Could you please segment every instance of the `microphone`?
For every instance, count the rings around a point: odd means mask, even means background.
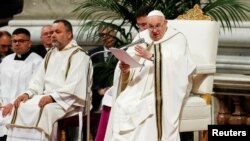
[[[135,45],[136,44],[141,43],[145,43],[145,39],[143,38],[141,38],[137,40],[130,44],[124,46],[119,49],[123,49],[123,50]],[[110,50],[106,50],[102,51],[96,52],[90,55],[90,59],[91,58],[96,55],[101,53],[110,52]]]

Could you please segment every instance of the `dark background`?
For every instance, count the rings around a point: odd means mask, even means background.
[[[8,25],[8,21],[14,18],[13,17],[13,16],[22,12],[23,8],[23,0],[0,0],[0,27],[7,25]]]

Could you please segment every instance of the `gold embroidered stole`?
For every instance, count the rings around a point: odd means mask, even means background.
[[[161,58],[162,54],[161,53],[161,44],[156,44],[158,45],[154,45],[154,50],[155,56],[154,63],[155,69],[154,67],[155,74],[154,80],[155,78],[155,100],[156,115],[157,133],[158,141],[161,141],[162,135],[162,89],[161,82],[162,74],[161,69],[162,71],[161,60],[162,62]]]
[[[154,52],[155,56],[154,61],[155,69],[154,67],[155,90],[155,105],[156,115],[157,133],[158,141],[161,141],[162,139],[162,52],[162,45],[161,43],[165,42],[171,39],[180,33],[181,32],[177,32],[170,36],[165,40],[160,43],[154,45]]]

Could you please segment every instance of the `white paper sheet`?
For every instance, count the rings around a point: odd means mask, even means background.
[[[113,48],[111,48],[109,49],[114,56],[121,61],[125,62],[125,63],[130,65],[131,68],[140,67],[143,65],[141,64],[135,60],[125,51],[121,49]]]
[[[113,99],[112,95],[113,97],[113,86],[111,87],[106,91],[104,96],[102,100],[102,105],[109,106],[107,107],[112,107]]]

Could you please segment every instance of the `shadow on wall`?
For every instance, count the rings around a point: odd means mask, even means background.
[[[7,25],[8,25],[8,21],[14,18],[13,17],[13,16],[22,12],[23,8],[23,0],[1,0],[0,3],[0,27]]]

